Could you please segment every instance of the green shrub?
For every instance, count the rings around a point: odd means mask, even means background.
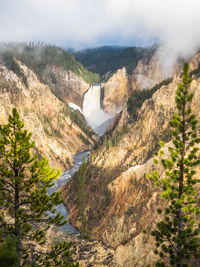
[[[110,131],[108,132],[102,137],[103,139],[102,144],[103,142],[104,146],[106,146],[107,150],[108,149],[114,146],[118,146],[117,145],[124,135],[128,133],[129,129],[125,127],[126,128],[122,127],[118,132],[116,132],[114,136],[111,136],[111,132]]]
[[[85,145],[89,145],[90,143],[88,139],[86,138],[85,137],[82,133],[79,133],[78,135],[82,141],[83,141]]]

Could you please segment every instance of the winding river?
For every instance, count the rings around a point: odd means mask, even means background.
[[[83,103],[83,108],[82,112],[87,122],[93,129],[98,135],[103,135],[107,128],[111,123],[113,119],[114,115],[107,114],[103,109],[102,110],[100,105],[101,97],[101,84],[94,84],[96,85],[91,85],[87,92],[85,93]],[[50,194],[54,192],[60,188],[62,184],[67,182],[81,165],[83,155],[86,161],[90,152],[91,151],[86,151],[74,155],[74,166],[68,170],[62,173],[60,177],[55,182],[54,186],[48,189],[48,193]],[[56,214],[59,213],[63,214],[66,221],[68,217],[68,212],[64,204],[57,205]],[[78,230],[68,223],[60,227],[63,231],[69,231],[75,234],[79,234]],[[73,103],[70,103],[70,107],[74,109],[81,109]],[[48,214],[49,216],[53,216],[52,214]]]
[[[91,151],[86,151],[84,152],[78,153],[74,155],[74,166],[68,170],[62,173],[60,177],[55,182],[54,186],[48,189],[48,193],[50,194],[54,192],[60,188],[62,184],[67,182],[73,175],[78,169],[81,166],[82,162],[83,155],[86,161],[90,152]],[[67,220],[69,214],[64,204],[61,204],[57,206],[55,214],[60,213],[63,215],[64,215],[64,219]],[[71,232],[75,234],[79,234],[78,230],[71,225],[70,223],[66,223],[66,224],[60,227],[63,231],[66,231]]]

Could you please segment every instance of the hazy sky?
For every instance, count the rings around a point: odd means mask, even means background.
[[[200,44],[200,0],[104,0],[0,0],[0,41],[23,41],[38,40],[69,47],[79,48],[103,45],[149,45],[156,41],[165,45],[165,50],[172,54],[189,54],[196,49]]]

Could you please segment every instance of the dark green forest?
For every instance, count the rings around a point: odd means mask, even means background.
[[[79,51],[74,53],[75,59],[79,61],[89,70],[96,73],[99,73],[102,79],[105,79],[106,74],[110,73],[111,74],[115,72],[122,67],[126,67],[128,73],[130,74],[137,65],[138,61],[143,58],[148,62],[156,51],[157,47],[156,44],[150,48],[132,47],[127,47],[107,46]]]

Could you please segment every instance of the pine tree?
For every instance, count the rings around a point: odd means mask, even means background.
[[[18,256],[16,252],[16,249],[15,242],[12,238],[8,237],[0,244],[0,266],[3,267],[17,267],[18,265]]]
[[[36,245],[44,245],[46,240],[45,233],[52,224],[59,226],[64,224],[63,217],[59,214],[51,217],[47,216],[47,211],[55,214],[55,206],[62,202],[61,191],[55,192],[50,195],[47,192],[47,188],[53,186],[53,182],[60,175],[60,171],[56,171],[49,166],[48,160],[44,158],[38,161],[37,156],[33,156],[31,152],[36,145],[31,140],[31,133],[23,129],[24,123],[20,120],[20,116],[16,109],[14,109],[8,119],[8,124],[0,127],[0,217],[0,239],[3,240],[6,236],[10,236],[16,240],[16,250],[19,260],[18,266],[23,266],[30,263],[33,259],[39,266],[55,266],[60,259],[60,266],[75,266],[68,263],[69,248],[71,244],[65,243],[56,245],[52,245],[52,250],[41,253],[36,249]]]
[[[197,121],[190,107],[193,95],[189,90],[190,86],[192,80],[189,75],[189,65],[185,62],[183,70],[182,82],[178,86],[175,99],[177,111],[174,115],[171,122],[172,132],[172,140],[173,146],[168,148],[170,157],[168,158],[162,158],[164,153],[162,149],[157,154],[161,159],[162,165],[165,171],[163,177],[159,177],[158,171],[153,172],[153,178],[155,185],[162,188],[162,198],[166,200],[168,204],[164,211],[158,209],[159,214],[164,213],[163,220],[157,223],[157,227],[152,233],[156,240],[156,248],[154,252],[164,259],[166,256],[170,259],[163,262],[168,262],[170,266],[183,267],[190,266],[191,261],[200,257],[199,226],[197,219],[200,214],[199,201],[197,194],[197,190],[195,185],[200,181],[195,176],[195,167],[200,164],[200,160],[197,155],[198,149],[197,143],[200,143],[200,139],[197,135]],[[167,266],[160,260],[156,266]],[[153,161],[156,165],[159,161],[156,157]],[[160,144],[163,148],[164,144],[161,140]]]

